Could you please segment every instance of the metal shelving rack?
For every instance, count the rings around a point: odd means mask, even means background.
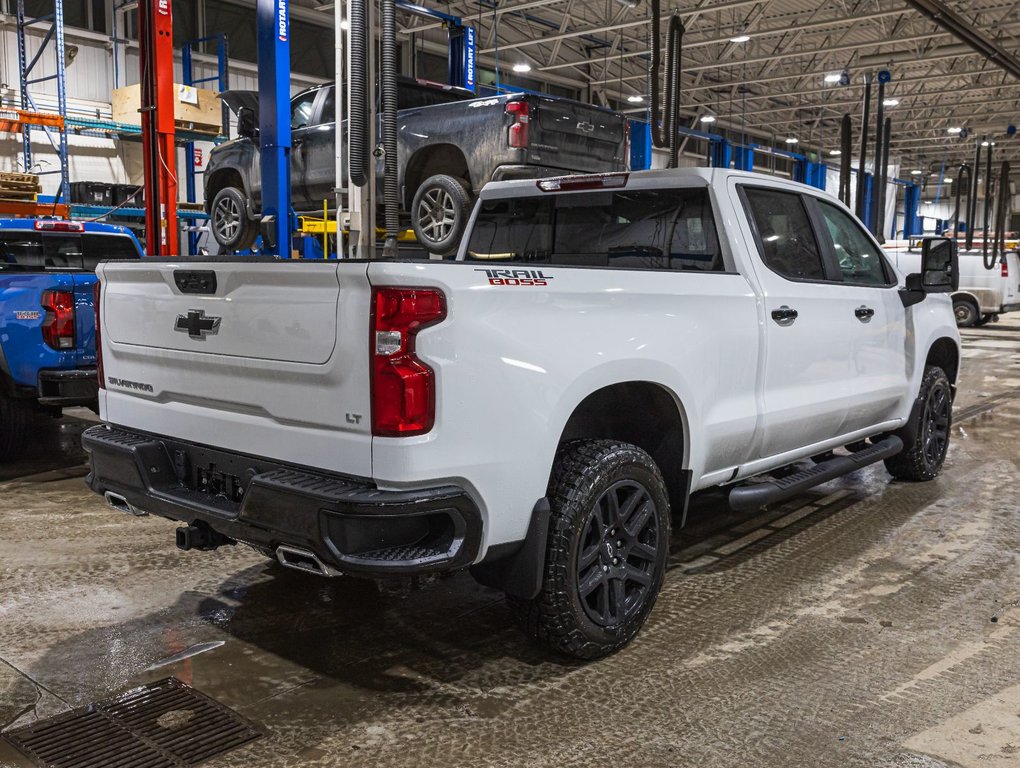
[[[67,129],[64,117],[67,113],[65,69],[65,54],[63,12],[63,0],[54,0],[54,12],[35,18],[26,16],[24,0],[17,0],[16,11],[20,83],[20,101],[23,112],[40,115],[49,119],[30,119],[23,122],[23,153],[24,169],[27,174],[33,172],[34,164],[31,139],[33,129],[42,129],[59,158],[60,168],[52,171],[38,171],[38,175],[61,174],[60,190],[54,199],[56,204],[67,204],[70,198]],[[31,87],[55,80],[57,93],[57,121],[52,113],[39,112]],[[33,57],[29,61],[27,39],[28,31],[31,27],[48,22],[51,24]],[[54,50],[54,74],[33,76],[48,49]]]

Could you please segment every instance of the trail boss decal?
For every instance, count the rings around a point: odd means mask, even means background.
[[[476,269],[477,272],[485,272],[491,286],[525,286],[536,287],[547,286],[549,281],[554,280],[553,276],[546,276],[541,270],[516,270],[494,269]]]

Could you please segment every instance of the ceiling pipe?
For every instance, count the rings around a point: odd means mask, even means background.
[[[906,0],[907,4],[914,8],[966,44],[976,52],[987,57],[993,64],[1020,80],[1020,61],[1004,48],[981,33],[961,15],[940,0]]]

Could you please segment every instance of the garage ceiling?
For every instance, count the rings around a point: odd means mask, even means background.
[[[849,111],[859,132],[864,75],[888,68],[893,75],[885,96],[900,102],[886,111],[894,120],[893,151],[909,165],[960,161],[973,155],[975,141],[985,137],[997,143],[997,159],[1020,159],[1020,137],[1008,139],[1005,128],[1020,121],[1020,83],[901,0],[703,0],[679,4],[678,9],[687,30],[684,41],[683,107],[692,127],[706,111],[718,116],[718,126],[773,136],[778,145],[790,136],[799,139],[801,149],[825,152],[838,147],[840,117]],[[514,63],[529,62],[533,73],[591,88],[591,100],[640,113],[644,107],[627,102],[627,97],[645,94],[648,45],[648,3],[641,0],[633,7],[621,0],[515,0],[433,3],[429,6],[463,17],[478,28],[480,60],[508,72]],[[947,1],[982,35],[1012,52],[1018,49],[1020,0]],[[429,20],[409,15],[402,18],[401,31],[442,35],[441,27]],[[826,84],[823,77],[847,70],[852,85]],[[948,127],[967,127],[969,138],[949,135]],[[746,43],[730,42],[741,34],[751,37]],[[317,7],[317,0],[303,0],[302,5]]]

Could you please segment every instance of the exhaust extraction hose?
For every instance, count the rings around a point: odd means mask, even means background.
[[[965,246],[966,250],[971,250],[973,246],[974,225],[977,217],[977,208],[978,188],[981,165],[981,143],[976,141],[976,151],[972,177],[970,180],[970,192],[968,201],[967,220],[966,222],[967,226],[965,242]]]
[[[368,36],[366,3],[372,0],[349,0],[350,28],[348,33],[350,42],[350,116],[348,129],[349,157],[349,178],[351,183],[359,187],[365,186],[369,180],[371,152],[368,143],[369,86],[368,81]]]
[[[866,166],[868,145],[871,97],[871,75],[865,75],[865,80],[860,157],[857,179],[857,196],[855,208],[855,212],[858,219],[864,222],[866,189]]]
[[[677,130],[679,121],[682,62],[682,42],[685,29],[679,16],[675,14],[670,18],[668,31],[666,65],[667,75],[663,105],[660,9],[660,0],[651,0],[651,18],[649,44],[651,54],[648,72],[648,84],[652,141],[654,146],[661,149],[668,148],[670,152],[669,168],[674,168],[678,165],[679,143]]]
[[[969,211],[970,203],[971,174],[970,167],[965,163],[960,165],[956,174],[954,195],[955,197],[955,204],[952,218],[954,223],[953,235],[955,240],[959,241],[960,218],[961,208],[961,195],[967,195],[965,212]]]
[[[852,130],[852,117],[848,114],[844,114],[841,124],[840,141],[840,163],[839,186],[839,198],[848,208],[851,202]]]
[[[1004,161],[1001,165],[997,193],[994,225],[995,231],[991,263],[986,259],[983,265],[988,269],[993,269],[1000,256],[1005,257],[1006,250],[1005,243],[1005,232],[1008,225],[1011,204],[1010,182],[1011,165],[1009,161]]]
[[[384,190],[385,236],[384,254],[396,258],[400,203],[398,190],[397,125],[397,57],[395,0],[382,0],[381,81],[381,129],[384,154]]]
[[[982,251],[985,268],[991,270],[994,266],[994,253],[990,262],[989,257],[991,249],[989,239],[992,209],[994,202],[994,192],[992,172],[993,160],[993,148],[990,142],[987,150],[983,214],[983,230]]]

